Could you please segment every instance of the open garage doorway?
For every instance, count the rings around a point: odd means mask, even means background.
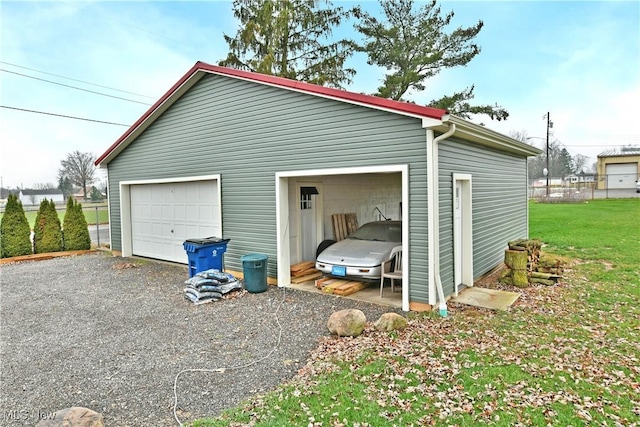
[[[408,250],[408,210],[401,207],[408,206],[408,165],[403,165],[295,171],[276,173],[277,232],[278,238],[277,252],[278,286],[301,287],[292,283],[292,266],[315,263],[316,249],[325,241],[335,239],[332,217],[337,214],[355,214],[359,226],[368,222],[387,219],[403,221],[403,239],[404,279],[402,283],[402,293],[396,286],[396,296],[385,289],[385,298],[379,298],[379,283],[373,283],[367,287],[367,291],[361,290],[349,297],[369,300],[369,296],[364,298],[365,293],[377,300],[372,302],[385,304],[408,310],[408,279],[409,275]],[[311,279],[307,285],[312,284],[315,279]]]

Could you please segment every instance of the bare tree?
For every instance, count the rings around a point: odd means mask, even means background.
[[[572,161],[573,165],[574,173],[578,174],[585,171],[589,157],[586,156],[581,154],[577,154],[573,156]]]
[[[87,198],[87,186],[93,183],[95,180],[96,169],[94,164],[95,160],[95,156],[90,153],[82,153],[76,150],[75,152],[69,153],[65,159],[60,162],[62,166],[59,171],[59,177],[67,178],[72,183],[83,188],[83,197],[85,201]]]
[[[55,184],[51,183],[36,183],[34,186],[35,189],[40,190],[46,190],[55,189],[57,188]]]
[[[509,132],[509,136],[514,139],[529,144],[529,140],[532,138],[529,138],[527,130],[523,129],[519,131],[517,131],[513,130]]]

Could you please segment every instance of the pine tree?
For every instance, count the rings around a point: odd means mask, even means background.
[[[34,226],[33,249],[34,254],[40,253],[44,253],[41,243],[44,235],[46,224],[46,211],[48,208],[48,199],[43,199],[40,204],[40,206],[36,217]]]
[[[63,247],[62,234],[60,221],[53,200],[44,199],[41,203],[36,220],[34,228],[34,253],[44,253],[62,251]]]
[[[29,224],[27,220],[21,203],[15,194],[10,194],[8,198],[4,214],[0,223],[0,257],[5,258],[24,255],[28,255],[32,253],[32,245],[30,237],[31,231]]]
[[[460,27],[449,31],[454,12],[443,14],[436,0],[425,3],[408,0],[381,0],[383,18],[364,12],[360,23],[356,25],[356,29],[364,38],[364,44],[357,47],[358,51],[366,53],[368,57],[368,64],[387,69],[383,84],[379,87],[376,96],[398,100],[406,100],[404,96],[412,91],[422,91],[426,89],[426,82],[445,69],[465,66],[482,51],[474,40],[483,27],[483,22],[479,21],[474,25],[466,28]],[[508,118],[508,112],[498,105],[471,105],[469,101],[474,98],[474,86],[472,85],[459,92],[431,101],[429,106],[445,109],[464,118],[469,118],[473,114],[485,114],[496,120],[502,120]],[[413,8],[417,2],[419,7]]]
[[[74,200],[73,198],[69,198],[67,203],[65,215],[63,221],[64,250],[87,250],[91,248],[91,241],[87,223],[82,209],[82,205]]]
[[[57,212],[55,203],[52,198],[49,203],[48,215],[49,221],[48,220],[49,225],[47,228],[46,239],[51,241],[51,247],[52,251],[60,251],[64,250],[62,231],[60,219]]]
[[[340,88],[356,74],[354,69],[345,67],[346,60],[352,53],[353,42],[345,39],[335,41],[331,39],[332,30],[340,25],[343,19],[347,19],[356,11],[332,6],[330,1],[312,0],[234,0],[233,5],[234,15],[240,22],[240,28],[235,37],[224,35],[230,51],[225,59],[219,62],[220,65],[262,73],[327,86]],[[327,5],[322,9],[321,4]]]

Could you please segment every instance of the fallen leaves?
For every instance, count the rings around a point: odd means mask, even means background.
[[[421,416],[417,425],[441,424],[443,420],[469,418],[478,423],[497,424],[513,419],[516,425],[538,424],[540,416],[548,424],[554,424],[560,413],[590,423],[621,425],[638,425],[640,392],[638,357],[640,346],[639,341],[632,342],[627,336],[614,337],[607,331],[621,318],[620,307],[633,311],[637,326],[638,310],[625,304],[612,306],[606,318],[588,304],[588,297],[593,291],[585,289],[576,291],[572,286],[589,288],[589,283],[577,276],[571,281],[572,273],[570,269],[565,273],[570,279],[554,287],[534,286],[520,291],[523,295],[507,314],[497,314],[488,310],[450,304],[451,318],[426,317],[410,320],[407,328],[394,335],[378,332],[369,325],[358,338],[324,337],[294,381],[298,390],[305,390],[308,380],[327,373],[338,372],[347,363],[357,382],[366,385],[368,399],[380,408],[379,416],[392,422],[418,405],[431,407],[431,413]],[[383,362],[381,371],[359,374],[366,364]],[[505,287],[494,283],[495,288]]]
[[[112,266],[113,269],[120,270],[127,269],[136,268],[139,266],[134,263],[130,262],[122,262],[118,263],[114,263]]]
[[[366,426],[373,419],[372,425],[409,426],[490,424],[519,426],[542,425],[583,425],[640,426],[640,338],[640,306],[637,293],[612,297],[623,288],[588,281],[578,271],[566,269],[563,281],[554,286],[535,286],[517,290],[523,294],[506,313],[449,303],[449,318],[441,318],[432,313],[411,315],[406,329],[392,333],[376,331],[371,324],[357,338],[329,336],[322,338],[294,379],[280,391],[275,406],[270,398],[257,397],[243,409],[252,415],[251,422],[269,425],[278,413],[295,425]],[[485,281],[481,286],[514,290],[499,284]]]

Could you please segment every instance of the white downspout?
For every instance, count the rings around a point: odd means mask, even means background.
[[[456,128],[455,124],[451,123],[447,132],[433,139],[433,130],[428,130],[427,144],[428,184],[428,189],[429,193],[428,198],[429,212],[431,215],[429,222],[431,224],[430,229],[432,236],[429,240],[432,242],[431,253],[432,262],[430,264],[434,271],[433,275],[438,294],[439,314],[443,317],[447,317],[448,313],[446,302],[440,275],[440,252],[439,248],[440,244],[439,235],[439,177],[438,144],[451,136],[455,133]]]

